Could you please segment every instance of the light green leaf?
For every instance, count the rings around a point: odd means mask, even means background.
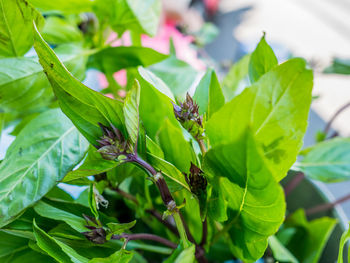
[[[118,251],[110,256],[106,258],[95,258],[89,261],[89,263],[127,263],[131,261],[134,255],[134,252],[122,249]]]
[[[38,227],[34,218],[33,223],[33,229],[36,240],[39,247],[47,253],[47,254],[61,263],[86,263],[90,260],[80,255],[73,249],[69,246],[45,233],[42,229]]]
[[[128,129],[127,130],[131,141],[134,146],[137,141],[139,132],[139,115],[140,93],[140,85],[139,83],[135,78],[134,83],[132,89],[129,91],[125,99],[123,108],[124,112],[126,129]]]
[[[270,236],[268,240],[269,246],[271,248],[274,258],[280,262],[286,262],[295,263],[299,263],[299,262],[288,249],[284,247],[282,243],[275,237],[277,236]]]
[[[213,69],[209,69],[203,77],[197,87],[195,93],[193,97],[194,101],[198,104],[199,108],[199,114],[202,115],[207,112],[208,119],[225,104],[225,99],[221,89],[221,87],[216,75],[215,71]]]
[[[226,101],[230,101],[232,99],[242,91],[245,87],[249,85],[248,72],[248,67],[250,59],[251,54],[247,54],[249,55],[246,55],[233,65],[225,77],[222,82],[222,88]]]
[[[321,142],[315,145],[310,148],[301,162],[297,164],[304,173],[310,178],[328,183],[341,181],[350,180],[350,138],[336,138]]]
[[[265,39],[265,34],[261,39],[259,43],[254,51],[251,55],[250,61],[249,64],[249,76],[251,83],[257,82],[259,78],[278,64],[278,63],[277,59],[272,49],[267,43]]]
[[[83,36],[77,25],[69,23],[68,21],[62,18],[55,16],[50,16],[46,18],[45,22],[45,26],[44,26],[42,31],[42,35],[47,42],[53,44],[60,44],[74,42],[79,42],[83,40]]]
[[[68,0],[70,1],[64,0],[49,1],[45,0],[29,0],[34,6],[42,10],[47,11],[52,11],[56,10],[64,12],[66,14],[78,14],[82,12],[91,12],[91,8],[93,1],[89,0]]]
[[[235,256],[243,261],[252,262],[260,258],[266,250],[268,237],[275,233],[284,220],[285,206],[283,189],[275,180],[271,172],[267,166],[261,151],[257,145],[251,132],[247,131],[239,140],[230,144],[217,146],[210,150],[204,157],[204,169],[205,173],[214,177],[219,177],[219,188],[223,193],[232,216],[224,226],[232,238],[232,246],[230,247]]]
[[[95,13],[96,13],[101,23],[108,24],[121,36],[127,29],[138,33],[145,33],[151,36],[155,35],[157,31],[159,22],[161,8],[161,4],[160,0],[96,0],[93,5]]]
[[[168,56],[157,52],[151,48],[130,46],[120,46],[116,47],[108,47],[103,49],[90,57],[89,62],[89,67],[95,68],[105,73],[113,73],[123,69],[131,68],[139,66],[143,66],[145,67],[161,61],[167,58]]]
[[[303,263],[315,263],[319,262],[320,257],[325,246],[333,230],[337,220],[333,218],[325,217],[319,218],[308,222],[306,218],[305,213],[301,208],[292,215],[287,219],[282,230],[283,231],[287,231],[290,229],[296,229],[295,233],[284,245],[299,261]],[[280,233],[276,236],[279,237]]]
[[[163,124],[158,133],[158,140],[167,161],[171,163],[177,167],[181,171],[187,173],[190,168],[191,162],[195,164],[196,162],[196,156],[190,142],[186,141],[183,134],[182,129],[174,125],[167,119]]]
[[[86,223],[84,219],[73,214],[57,208],[42,201],[39,201],[34,207],[35,212],[39,214],[40,216],[48,218],[55,220],[63,221],[64,222],[77,231],[81,233],[87,231],[85,227]]]
[[[0,0],[0,34],[1,38],[0,45],[0,57],[16,57],[24,55],[33,45],[33,40],[32,21],[34,20],[40,29],[44,23],[44,20],[40,13],[30,4],[25,0]]]
[[[245,131],[247,127],[251,127],[257,141],[263,148],[265,157],[267,157],[269,167],[274,174],[275,179],[279,181],[286,176],[287,172],[295,161],[303,142],[303,137],[306,130],[308,114],[311,101],[312,79],[312,72],[306,69],[305,61],[301,59],[291,59],[268,72],[250,87],[245,89],[242,93],[226,104],[217,112],[213,116],[206,124],[206,133],[211,143],[212,147],[223,144],[227,144],[239,138]]]
[[[346,231],[345,231],[341,237],[340,241],[338,257],[338,261],[336,262],[340,263],[343,263],[343,251],[344,247],[348,240],[350,240],[350,228]],[[348,262],[350,259],[350,254],[348,254],[349,257]],[[349,225],[350,227],[350,222]]]
[[[185,262],[187,263],[191,263],[195,262],[195,245],[192,244],[191,246],[183,250],[179,255],[174,262],[175,263],[181,263]]]
[[[111,99],[95,91],[88,88],[71,75],[60,61],[52,50],[42,38],[39,32],[35,29],[35,36],[34,47],[39,57],[39,61],[44,69],[58,100],[62,110],[72,121],[78,129],[87,139],[91,144],[95,145],[97,140],[102,136],[102,132],[98,124],[99,122],[106,126],[112,124],[119,129],[126,135],[124,124],[124,118],[123,114],[122,103],[116,100]]]
[[[95,191],[97,191],[95,187],[94,183],[91,183],[89,188],[88,197],[88,201],[91,212],[95,217],[97,219],[99,219],[99,215],[98,211],[97,202],[96,198]]]
[[[6,112],[20,112],[32,110],[38,110],[52,102],[54,98],[50,84],[45,75],[41,66],[36,57],[29,58],[25,57],[19,58],[4,58],[0,59],[0,109]],[[86,50],[79,46],[70,44],[71,45],[62,45],[58,48],[55,51],[65,65],[72,73],[76,77],[81,80],[85,77],[85,66],[87,58]]]
[[[160,62],[149,67],[148,69],[164,82],[170,89],[175,97],[178,99],[183,100],[187,92],[192,85],[195,80],[197,76],[197,71],[184,61],[180,60],[173,56],[172,56]],[[157,86],[154,87],[158,88]]]
[[[110,235],[118,235],[133,227],[136,223],[136,220],[135,220],[128,223],[107,223],[107,227],[109,228]]]
[[[0,183],[2,187],[0,193],[0,226],[3,226],[12,221],[27,207],[39,200],[64,177],[66,173],[74,167],[81,159],[84,155],[88,145],[86,141],[78,132],[69,120],[64,116],[60,110],[56,109],[45,112],[31,121],[20,133],[16,138],[7,151],[5,158],[0,166]]]
[[[170,190],[173,192],[180,190],[184,188],[190,192],[190,190],[189,186],[188,186],[184,176],[175,166],[168,162],[160,158],[149,153],[148,152],[147,157],[147,158],[152,166],[158,170],[162,172],[163,175],[165,175],[165,178],[168,184]]]
[[[68,172],[66,176],[63,178],[63,182],[70,182],[77,179],[83,178],[94,175],[101,174],[101,173],[109,171],[116,167],[119,163],[115,161],[103,159],[101,155],[94,147],[90,146],[89,151],[88,149],[87,155],[83,162],[79,168],[73,171]]]

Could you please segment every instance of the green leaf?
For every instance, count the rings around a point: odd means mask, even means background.
[[[29,248],[19,251],[14,251],[11,255],[3,256],[5,257],[0,257],[0,262],[5,263],[30,263],[34,262],[39,263],[46,263],[53,262],[52,258],[37,252]]]
[[[291,59],[268,72],[250,87],[245,89],[242,93],[226,104],[217,112],[213,116],[206,124],[206,133],[211,143],[212,147],[223,144],[227,144],[242,136],[247,127],[251,127],[257,141],[263,148],[265,157],[267,157],[269,167],[277,181],[286,176],[287,172],[295,161],[303,142],[303,137],[306,130],[308,114],[311,101],[312,79],[312,72],[306,69],[305,61],[301,59]]]
[[[89,206],[92,214],[94,215],[96,219],[99,219],[99,215],[98,210],[96,196],[95,191],[96,191],[94,183],[91,183],[89,188],[88,197]]]
[[[350,59],[334,58],[333,61],[332,65],[328,67],[323,71],[326,73],[331,73],[342,74],[346,74],[346,75],[350,74]]]
[[[105,48],[93,55],[89,59],[89,67],[95,68],[105,73],[113,73],[118,71],[122,69],[126,69],[135,67],[139,66],[143,66],[145,67],[161,61],[167,58],[168,56],[157,52],[151,48],[130,46],[120,46],[116,47],[109,47]]]
[[[38,110],[52,102],[54,96],[49,83],[37,58],[35,57],[30,58],[24,57],[19,58],[4,58],[0,59],[0,109],[6,112],[20,112],[32,110]],[[85,76],[85,66],[87,58],[86,50],[79,46],[70,44],[72,45],[63,45],[56,49],[55,50],[58,55],[67,68],[79,79],[82,80]]]
[[[231,210],[231,215],[229,221],[225,224],[224,229],[227,230],[232,238],[232,244],[231,249],[235,256],[244,261],[254,261],[260,258],[266,249],[268,237],[276,232],[282,223],[284,218],[285,208],[284,195],[283,190],[275,180],[271,172],[267,166],[264,158],[249,129],[240,139],[233,143],[214,147],[204,157],[204,169],[205,173],[214,177],[220,177],[219,188],[223,193],[227,202],[228,206]]]
[[[149,67],[148,69],[164,82],[171,90],[174,95],[177,99],[183,100],[187,92],[190,88],[195,80],[197,76],[197,71],[184,61],[180,60],[173,56],[172,56],[160,62]],[[154,87],[158,88],[157,86]]]
[[[340,241],[338,257],[338,261],[336,262],[340,263],[343,263],[343,250],[345,245],[348,240],[350,240],[350,228],[346,231],[345,231],[341,237]],[[350,254],[348,255],[349,257],[348,262],[350,259]],[[349,225],[350,227],[350,222]]]
[[[245,87],[249,85],[248,74],[248,67],[250,59],[251,54],[247,54],[249,55],[246,55],[233,65],[225,77],[222,82],[222,90],[226,101],[230,101],[231,100],[242,91]]]
[[[52,50],[42,38],[39,32],[35,29],[35,36],[34,47],[39,57],[39,61],[44,69],[57,98],[58,98],[61,109],[72,121],[78,129],[87,139],[91,144],[95,145],[97,140],[102,136],[102,132],[98,124],[99,122],[106,126],[110,126],[112,124],[126,134],[124,124],[124,118],[123,114],[122,103],[116,100],[111,99],[99,93],[88,88],[72,76],[63,65]]]
[[[0,194],[0,226],[3,226],[12,221],[27,207],[39,200],[64,177],[66,173],[74,167],[83,157],[88,145],[83,137],[78,132],[69,120],[64,116],[60,110],[56,109],[45,112],[31,121],[20,133],[8,149],[5,158],[0,166],[0,183],[2,187]]]
[[[299,262],[288,249],[284,247],[282,243],[275,237],[277,236],[270,236],[268,240],[269,245],[272,251],[274,258],[275,259],[280,262],[286,262],[295,263],[299,263]]]
[[[269,71],[278,64],[277,58],[276,57],[272,49],[267,43],[265,39],[265,34],[261,39],[259,43],[254,51],[251,55],[250,61],[249,64],[249,76],[251,83],[257,82],[259,78],[263,75]]]
[[[165,177],[166,180],[168,184],[170,190],[173,192],[180,190],[184,188],[190,192],[190,190],[189,186],[188,186],[184,176],[175,166],[168,162],[160,158],[149,153],[148,152],[147,157],[147,158],[152,166],[158,170],[160,170]]]
[[[196,163],[196,156],[190,143],[190,142],[186,141],[183,134],[182,129],[174,125],[167,119],[163,124],[158,133],[158,140],[161,147],[164,153],[166,160],[174,165],[181,171],[186,173],[189,171],[191,163]]]
[[[181,262],[191,263],[195,262],[195,246],[193,243],[191,246],[183,250],[178,256],[174,262],[175,263],[183,263]]]
[[[65,19],[55,16],[49,16],[45,21],[45,26],[44,26],[42,31],[42,35],[47,42],[53,44],[60,44],[74,42],[79,42],[83,40],[83,36],[81,31],[79,30],[78,26],[70,23]]]
[[[25,0],[0,0],[0,33],[1,37],[0,48],[0,57],[16,57],[24,55],[33,45],[33,40],[32,21],[34,20],[40,29],[44,24],[44,20],[40,13],[30,4]]]
[[[62,0],[53,1],[41,0],[29,0],[34,6],[42,10],[47,11],[51,11],[56,10],[64,12],[66,14],[78,14],[82,12],[91,12],[92,1],[90,0],[68,0],[70,1]]]
[[[319,143],[311,147],[306,154],[301,162],[297,164],[304,173],[310,178],[328,183],[350,180],[350,138],[337,138],[329,140]]]
[[[133,227],[136,223],[136,220],[135,220],[128,223],[107,223],[107,226],[110,233],[108,234],[113,235],[118,235],[128,230]]]
[[[108,24],[121,36],[127,29],[138,33],[144,33],[153,36],[156,34],[158,28],[161,8],[161,0],[97,0],[93,2],[94,10],[101,23]]]
[[[294,234],[284,245],[300,262],[305,263],[315,263],[319,262],[320,257],[325,246],[332,232],[337,220],[333,218],[325,217],[319,218],[308,222],[306,218],[305,213],[301,208],[292,215],[286,220],[284,228],[282,230],[287,231],[290,229],[296,229]],[[280,231],[277,236],[279,238]]]
[[[90,260],[80,255],[73,249],[69,246],[45,233],[42,229],[38,227],[34,218],[33,220],[33,227],[34,235],[36,239],[38,246],[43,250],[50,256],[59,262],[64,263],[86,263]]]
[[[4,232],[0,232],[0,260],[2,257],[9,256],[12,254],[27,248],[28,246],[28,240],[23,238],[18,237]]]
[[[42,201],[39,201],[34,207],[35,212],[41,216],[55,220],[63,221],[64,222],[74,229],[80,233],[88,230],[85,227],[86,223],[84,219],[73,214],[57,208]]]
[[[87,177],[90,176],[100,174],[111,170],[116,167],[119,163],[115,161],[103,159],[101,155],[94,147],[90,146],[86,157],[83,162],[79,168],[73,171],[68,172],[66,176],[63,178],[63,182],[67,182],[68,183],[74,180]]]
[[[95,258],[89,261],[89,263],[127,263],[131,261],[134,255],[134,252],[122,249],[118,251],[110,256],[106,258]]]
[[[132,144],[136,144],[138,138],[139,128],[139,115],[140,93],[140,87],[139,83],[135,78],[134,83],[132,89],[129,91],[125,99],[124,103],[124,107],[125,125],[129,135],[130,141],[131,139]],[[136,148],[135,151],[137,150]]]
[[[218,80],[215,72],[213,69],[209,69],[203,77],[197,87],[195,93],[193,97],[194,101],[198,104],[199,108],[199,114],[202,115],[207,112],[208,120],[212,115],[212,114],[218,111],[225,103],[225,99],[221,89],[221,86]]]

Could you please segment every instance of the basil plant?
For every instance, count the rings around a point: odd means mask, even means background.
[[[295,162],[303,143],[312,96],[313,74],[302,58],[294,58],[279,64],[274,53],[263,37],[254,51],[235,64],[221,82],[212,68],[201,74],[176,56],[176,51],[166,55],[142,46],[141,35],[155,36],[158,27],[161,8],[159,0],[76,0],[72,1],[16,0],[2,0],[0,7],[0,117],[2,132],[15,137],[0,165],[0,262],[91,262],[226,262],[254,262],[261,259],[283,262],[317,262],[335,224],[335,219],[325,218],[308,221],[302,209],[290,215],[286,211],[285,193],[280,183]],[[96,80],[98,74],[104,74],[109,83],[106,89],[94,90],[82,84],[88,70]],[[126,32],[130,35],[132,46],[111,45],[110,35],[114,34],[119,39]],[[126,70],[127,80],[124,87],[115,81],[113,74],[122,69]]]

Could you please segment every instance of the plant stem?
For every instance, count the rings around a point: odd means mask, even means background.
[[[157,242],[169,247],[173,248],[173,249],[177,248],[177,245],[169,240],[166,239],[162,237],[155,235],[146,233],[130,234],[124,233],[120,235],[113,235],[111,239],[115,239],[118,240],[123,238],[127,241],[124,242],[128,243],[131,240],[149,240]]]
[[[298,186],[305,177],[305,176],[303,172],[297,172],[297,173],[292,179],[286,186],[284,190],[286,198],[297,186]]]
[[[202,238],[200,244],[200,246],[202,246],[206,244],[208,231],[207,226],[207,217],[206,217],[203,222],[202,229],[203,229],[202,232]]]
[[[202,155],[204,156],[204,155],[207,151],[206,147],[203,140],[201,139],[196,141],[199,143],[197,144],[199,144]]]
[[[175,221],[179,234],[183,244],[184,249],[185,248],[189,247],[191,243],[188,241],[185,229],[182,222],[180,215],[178,211],[175,211],[173,215],[173,217]]]
[[[329,210],[333,208],[337,205],[349,200],[350,200],[350,194],[347,195],[333,202],[319,205],[308,209],[305,211],[306,215],[310,216],[311,215],[322,212]]]
[[[327,134],[328,134],[328,133],[330,129],[332,124],[339,115],[341,113],[346,109],[349,107],[350,107],[350,102],[347,103],[337,110],[330,120],[329,121],[326,126],[324,130],[324,133]]]

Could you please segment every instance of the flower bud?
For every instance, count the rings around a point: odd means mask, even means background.
[[[92,230],[91,231],[83,232],[82,233],[87,239],[94,243],[99,244],[104,244],[106,241],[106,232],[102,227],[98,228],[97,228],[90,226],[91,227],[87,227]]]
[[[187,179],[187,175],[186,174],[186,179],[190,187],[192,193],[198,196],[199,196],[206,193],[207,184],[207,180],[205,176],[203,171],[191,162],[190,173]]]

